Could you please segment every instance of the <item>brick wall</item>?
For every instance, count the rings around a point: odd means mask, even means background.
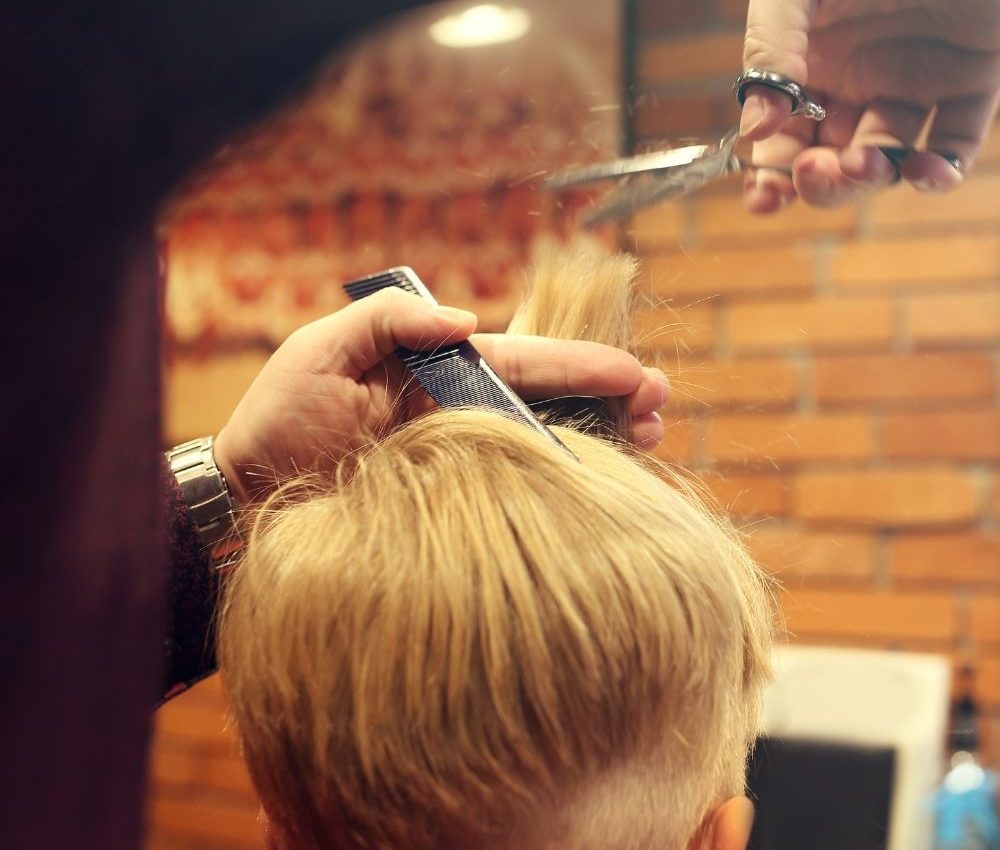
[[[742,209],[739,178],[677,204],[645,212],[634,221],[629,240],[649,269],[643,285],[652,305],[642,323],[647,348],[659,356],[675,383],[666,453],[692,466],[751,534],[750,545],[759,560],[783,580],[786,622],[793,641],[937,651],[976,666],[978,693],[990,713],[984,725],[991,752],[1000,755],[1000,340],[1000,134],[996,130],[966,186],[948,196],[922,196],[903,186],[842,209],[821,212],[795,205],[776,217],[749,218]],[[744,3],[641,0],[635,117],[638,147],[720,132],[737,121],[728,86],[739,71]]]
[[[951,196],[919,197],[903,187],[844,209],[820,212],[794,207],[777,217],[750,219],[743,211],[736,182],[639,216],[629,234],[649,269],[643,285],[652,305],[641,317],[640,334],[675,380],[665,453],[693,467],[748,531],[755,556],[782,579],[788,627],[793,640],[938,651],[976,664],[979,695],[990,711],[987,737],[1000,742],[1000,400],[1000,132],[995,133],[968,184]],[[260,847],[254,799],[231,736],[225,732],[219,683],[211,679],[161,710],[153,754],[149,850],[238,850]],[[635,126],[641,143],[712,133],[736,120],[727,85],[739,69],[742,1],[643,0]],[[169,376],[168,435],[179,439],[216,428],[262,362],[261,354],[249,353],[188,369],[179,367]]]

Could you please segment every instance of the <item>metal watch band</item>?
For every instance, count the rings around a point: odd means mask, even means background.
[[[193,440],[175,447],[166,453],[168,463],[179,484],[183,498],[188,506],[200,536],[206,547],[211,547],[230,536],[235,524],[234,504],[224,477],[215,462],[212,436]]]

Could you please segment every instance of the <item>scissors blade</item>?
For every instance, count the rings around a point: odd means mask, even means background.
[[[552,175],[543,181],[543,188],[554,189],[603,180],[621,178],[631,175],[672,169],[689,165],[710,150],[714,146],[702,144],[697,144],[678,148],[625,157],[606,163],[572,169]]]
[[[727,139],[686,166],[676,168],[662,175],[650,175],[645,179],[636,179],[614,190],[597,206],[583,217],[583,225],[590,227],[609,221],[624,219],[639,209],[678,198],[696,190],[715,179],[731,172],[739,167],[732,153],[736,141]]]

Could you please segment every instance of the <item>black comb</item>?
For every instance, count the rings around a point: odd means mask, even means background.
[[[398,348],[396,354],[436,403],[443,408],[472,407],[497,411],[531,427],[572,456],[572,452],[535,415],[514,391],[499,376],[470,342],[464,341],[457,344],[444,346],[427,351]],[[389,287],[395,287],[421,297],[433,304],[438,304],[433,296],[411,268],[401,266],[347,283],[343,287],[350,297],[356,301]]]

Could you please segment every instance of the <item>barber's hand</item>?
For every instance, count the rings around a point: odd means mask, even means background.
[[[744,54],[744,66],[785,74],[803,85],[826,106],[828,117],[818,124],[803,117],[789,118],[790,98],[760,86],[748,87],[740,125],[744,136],[755,142],[752,158],[756,164],[793,165],[793,179],[765,168],[748,174],[744,186],[746,206],[754,213],[774,212],[798,195],[812,206],[834,206],[851,200],[863,191],[883,187],[895,181],[896,169],[876,147],[880,145],[912,147],[923,141],[925,150],[905,158],[900,175],[922,190],[947,190],[960,184],[963,175],[933,150],[956,156],[965,171],[971,166],[989,128],[1000,97],[1000,2],[993,0],[750,0]],[[933,118],[925,141],[920,134],[933,109]]]
[[[406,393],[407,373],[391,353],[399,346],[422,350],[467,339],[476,327],[476,316],[465,311],[434,307],[420,298],[391,288],[350,305],[293,333],[266,364],[215,441],[216,460],[241,504],[267,494],[278,480],[300,471],[334,467],[346,454],[365,444],[371,435],[399,423],[388,420],[394,411],[404,419],[427,410],[433,404],[424,393]],[[666,403],[669,386],[661,371],[643,368],[633,356],[621,350],[591,342],[486,334],[473,337],[474,345],[520,395],[529,400],[566,395],[628,396],[634,423],[634,441],[644,449],[657,445],[665,429],[656,411]]]

